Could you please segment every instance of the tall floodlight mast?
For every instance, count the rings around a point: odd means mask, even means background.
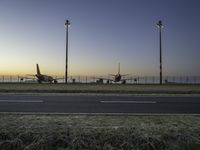
[[[159,20],[158,24],[157,22],[157,26],[159,29],[159,35],[160,49],[160,84],[162,84],[162,43],[161,30],[164,26],[163,25],[161,20]]]
[[[66,33],[66,60],[65,73],[65,83],[67,83],[68,73],[68,29],[70,25],[69,19],[68,21],[67,19],[65,23]]]

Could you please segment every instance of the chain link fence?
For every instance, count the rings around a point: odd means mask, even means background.
[[[200,76],[164,76],[163,79],[163,83],[166,84],[200,84]],[[100,79],[103,83],[107,83],[108,79],[113,80],[113,78],[109,76],[71,76],[68,78],[68,82],[71,83],[97,83]],[[123,79],[122,80],[128,79],[126,81],[127,84],[159,84],[159,79],[161,79],[157,76],[126,76],[121,78]],[[1,75],[0,78],[0,83],[37,83],[37,79],[29,78],[18,76]],[[53,76],[53,78],[58,78],[58,83],[64,83],[65,81],[65,80],[64,76]],[[110,83],[112,83],[111,81]]]

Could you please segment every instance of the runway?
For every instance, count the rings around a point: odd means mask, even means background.
[[[156,113],[169,114],[200,114],[200,96],[193,96],[189,97],[189,96],[184,97],[180,96],[173,96],[167,97],[162,96],[158,97],[150,96],[115,96],[93,95],[56,95],[52,96],[42,95],[32,95],[27,94],[25,95],[0,95],[0,112],[23,112],[36,113],[34,112],[41,113],[148,113],[152,114]]]

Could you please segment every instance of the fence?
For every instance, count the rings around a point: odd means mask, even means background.
[[[163,79],[163,83],[172,84],[200,84],[200,76],[164,76]],[[121,79],[129,79],[125,81],[127,82],[125,83],[134,84],[159,84],[159,80],[160,78],[156,76],[127,76]],[[107,79],[113,79],[109,76],[71,76],[68,78],[68,82],[73,83],[96,83],[99,79],[103,79],[103,83],[106,83]],[[9,75],[3,76],[4,75],[0,76],[0,83],[37,83],[37,80],[35,79],[31,79],[25,78],[18,76],[7,76]],[[58,81],[58,83],[64,83],[65,81],[64,76],[52,76],[55,78],[59,78]]]

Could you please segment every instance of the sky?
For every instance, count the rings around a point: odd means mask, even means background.
[[[120,61],[121,67],[121,74],[125,74],[145,76],[159,76],[159,31],[155,24],[160,20],[162,20],[164,27],[162,31],[163,76],[196,76],[200,75],[200,0],[0,0],[0,75],[11,75],[36,74],[36,63],[39,64],[41,72],[45,74],[56,75],[64,75],[65,71],[66,35],[66,31],[64,24],[66,19],[70,20],[71,25],[69,29],[69,50],[68,54],[69,75],[106,75],[112,73],[117,73],[118,64]]]

